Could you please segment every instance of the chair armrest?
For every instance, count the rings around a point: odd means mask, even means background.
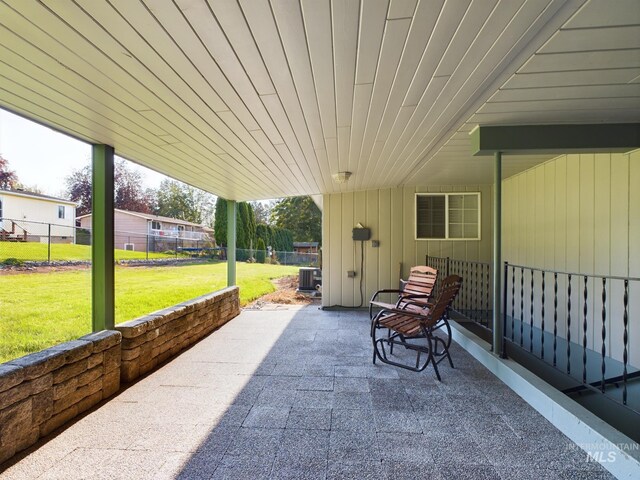
[[[424,312],[415,310],[408,310],[396,308],[383,308],[380,312],[380,314],[395,314],[412,316],[417,317],[425,317],[428,315]]]
[[[404,295],[401,295],[396,303],[396,308],[400,308],[403,303],[424,307],[428,306],[432,306],[432,303],[428,301],[431,297],[431,295],[419,294],[408,294]],[[419,302],[414,300],[420,300],[418,299],[425,300],[424,302]]]
[[[380,294],[389,293],[397,293],[399,294],[403,291],[396,289],[382,289],[377,291],[373,294],[373,295],[370,300],[370,303],[375,301],[376,297]]]

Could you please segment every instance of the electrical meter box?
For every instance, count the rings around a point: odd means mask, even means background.
[[[352,232],[352,237],[354,241],[366,241],[370,239],[371,237],[371,230],[368,228],[354,228]]]

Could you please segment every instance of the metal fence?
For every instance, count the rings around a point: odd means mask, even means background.
[[[12,219],[0,219],[0,263],[9,264],[23,262],[91,262],[91,230],[77,226]],[[154,261],[163,259],[192,260],[196,258],[207,258],[227,260],[226,248],[216,247],[213,239],[199,232],[172,230],[153,230],[149,233],[118,230],[114,232],[115,260]],[[319,267],[319,254],[265,250],[262,256],[256,249],[236,249],[236,260],[286,265]]]
[[[448,257],[438,257],[426,255],[426,265],[439,270],[435,287],[437,293],[443,279],[449,275],[459,275],[463,280],[461,288],[452,306],[454,310],[485,329],[491,329],[492,307],[491,265],[486,262],[480,262],[452,259]]]
[[[0,263],[12,260],[38,262],[91,261],[91,230],[73,225],[48,223],[3,218],[0,222]],[[215,253],[213,239],[203,235],[194,235],[194,232],[177,231],[165,231],[148,233],[116,230],[114,236],[115,256],[116,260],[153,260],[167,258],[187,259],[196,256],[209,256]]]
[[[520,358],[524,354],[563,375],[573,386],[563,390],[567,395],[589,391],[599,393],[630,410],[640,413],[640,350],[635,340],[640,339],[638,319],[640,312],[640,278],[583,274],[541,269],[505,262],[503,271],[502,316],[505,346],[512,356]],[[428,256],[425,263],[439,271],[437,289],[442,279],[451,273],[463,277],[462,288],[453,306],[458,313],[489,331],[492,327],[491,264]]]
[[[640,353],[637,342],[631,342],[632,338],[640,339],[638,321],[630,322],[631,317],[637,320],[640,309],[640,278],[599,275],[589,275],[541,269],[518,265],[512,265],[505,262],[503,306],[505,339],[511,347],[519,348],[575,380],[580,385],[567,389],[564,393],[574,393],[587,390],[599,392],[640,413],[640,396],[635,388],[637,398],[630,400],[630,381],[640,378]]]
[[[319,267],[319,254],[315,253],[290,252],[282,251],[275,251],[270,249],[262,251],[262,255],[259,250],[251,249],[236,249],[236,260],[272,264],[300,266]]]

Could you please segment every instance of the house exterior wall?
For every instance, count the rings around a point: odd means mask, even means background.
[[[114,211],[115,247],[117,249],[124,249],[125,244],[129,243],[134,245],[134,251],[145,252],[147,248],[147,228],[148,220],[133,215],[129,215],[121,212]]]
[[[640,150],[629,154],[599,154],[563,155],[503,181],[503,258],[511,262],[541,268],[593,274],[640,277],[640,180]]]
[[[126,244],[134,244],[134,251],[143,252],[147,251],[147,242],[149,242],[148,248],[152,251],[174,250],[176,246],[183,247],[195,247],[204,245],[200,238],[193,239],[189,236],[192,232],[205,233],[202,227],[184,225],[184,235],[176,242],[176,236],[178,232],[178,226],[184,224],[160,220],[161,228],[160,232],[151,230],[151,220],[137,215],[133,215],[114,210],[115,249],[124,249]],[[80,219],[81,228],[91,228],[91,214]]]
[[[398,288],[399,278],[407,278],[410,267],[424,264],[426,255],[449,257],[474,261],[487,261],[491,260],[492,238],[492,187],[485,185],[460,186],[405,187],[323,195],[323,305],[358,305],[360,301],[359,285],[361,244],[352,240],[352,229],[359,223],[371,230],[373,240],[380,240],[380,247],[372,248],[370,240],[364,243],[365,252],[363,289],[365,306],[375,291],[385,288]],[[429,192],[481,192],[481,240],[415,240],[415,194]],[[347,270],[356,270],[356,278],[347,278]]]
[[[47,199],[36,198],[10,194],[0,191],[0,198],[2,205],[3,228],[7,230],[11,229],[11,223],[5,219],[16,220],[17,224],[26,229],[30,240],[37,241],[37,237],[47,237],[49,232],[49,224],[51,224],[51,236],[68,239],[68,243],[73,243],[75,232],[75,206],[70,204]],[[58,218],[58,206],[65,206],[65,219]]]
[[[134,251],[146,251],[147,233],[147,220],[143,218],[116,211],[114,213],[114,228],[115,232],[114,239],[116,249],[124,249],[124,243],[134,243]],[[90,215],[80,219],[80,224],[82,228],[91,229],[92,223],[92,216]]]
[[[544,269],[584,274],[608,275],[640,278],[640,163],[640,150],[628,154],[598,154],[564,155],[509,178],[503,181],[503,259],[511,263]],[[623,281],[611,280],[607,282],[606,317],[606,351],[618,360],[622,361],[623,315]],[[598,351],[602,346],[602,282],[589,279],[587,283],[587,347]],[[581,341],[583,333],[584,278],[574,276],[572,282],[573,321],[571,325],[571,338]],[[558,330],[564,338],[567,328],[567,276],[559,276],[558,295]],[[629,315],[629,338],[639,338],[640,321],[637,312],[631,311]],[[630,281],[629,296],[632,311],[640,295],[640,282]],[[631,365],[640,366],[640,348],[632,341],[628,351]],[[523,309],[526,317],[530,307],[529,276],[525,280]],[[547,298],[553,299],[553,277],[547,281]],[[552,301],[548,301],[546,318],[553,318]],[[520,316],[519,302],[515,302],[515,318]],[[552,331],[553,322],[545,322],[545,330]],[[535,315],[540,316],[537,304]]]

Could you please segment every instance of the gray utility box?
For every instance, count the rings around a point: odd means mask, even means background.
[[[317,291],[317,287],[321,284],[322,276],[320,268],[308,267],[304,267],[299,269],[299,284],[298,291],[303,292],[313,292]]]

